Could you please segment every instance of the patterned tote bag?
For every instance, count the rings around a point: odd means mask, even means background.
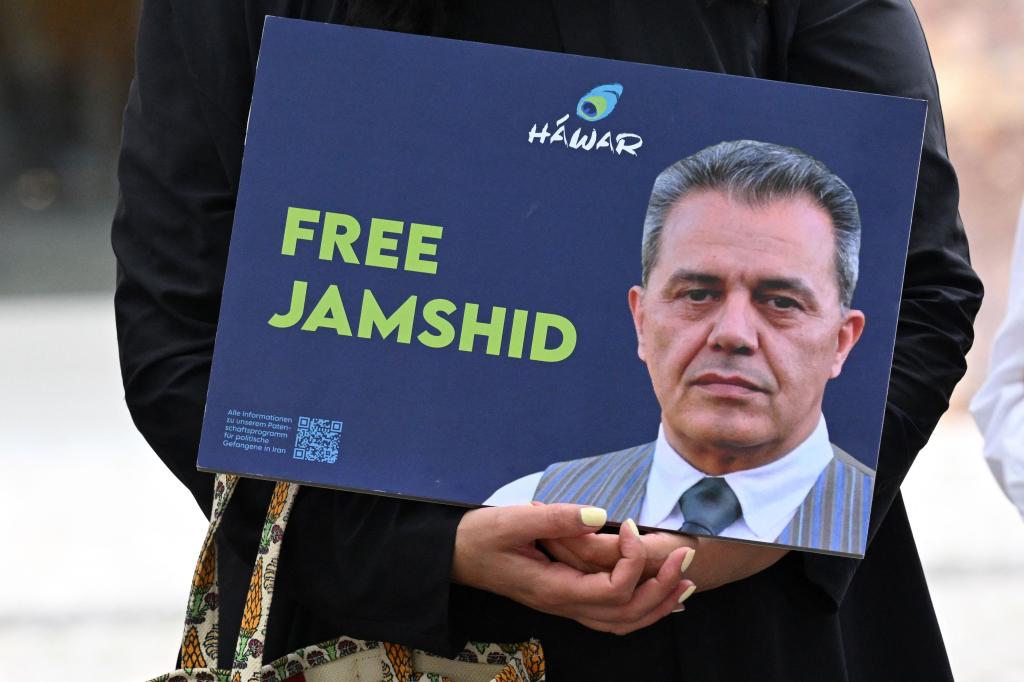
[[[542,682],[545,678],[543,650],[536,640],[514,644],[469,643],[455,659],[448,659],[393,643],[357,639],[343,636],[300,649],[264,665],[263,648],[280,552],[291,508],[299,489],[299,485],[280,482],[275,486],[265,521],[245,603],[231,669],[216,668],[220,644],[218,630],[218,590],[214,536],[237,484],[238,477],[220,474],[216,477],[213,513],[195,570],[187,606],[181,649],[181,669],[153,678],[150,682]]]

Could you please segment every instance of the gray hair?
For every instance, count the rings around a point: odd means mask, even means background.
[[[738,140],[723,142],[706,148],[673,164],[660,173],[655,181],[645,219],[642,246],[642,283],[646,288],[650,273],[657,261],[662,229],[669,210],[689,192],[705,190],[721,191],[752,206],[764,206],[776,200],[806,195],[829,214],[834,228],[835,258],[840,304],[847,309],[851,306],[858,275],[861,224],[856,198],[846,183],[819,161],[796,149],[759,141]]]

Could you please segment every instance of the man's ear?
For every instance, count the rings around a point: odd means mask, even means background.
[[[838,331],[838,340],[835,357],[829,378],[838,377],[850,352],[859,340],[865,327],[866,321],[864,313],[859,310],[848,310]]]
[[[638,356],[642,361],[646,361],[645,357],[643,339],[643,321],[644,317],[643,300],[645,291],[643,287],[636,285],[629,289],[628,296],[628,302],[630,310],[632,316],[637,337],[637,352]]]

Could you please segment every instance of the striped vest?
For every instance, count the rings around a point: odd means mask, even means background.
[[[775,541],[781,545],[858,555],[863,555],[874,479],[873,471],[833,444],[833,458],[823,471],[787,526]],[[606,508],[609,520],[618,521],[638,517],[642,508],[648,478],[653,460],[654,442],[627,449],[594,457],[553,464],[545,470],[534,494],[534,499],[543,502],[564,502],[593,505]]]

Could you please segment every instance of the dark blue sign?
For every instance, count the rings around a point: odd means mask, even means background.
[[[830,440],[873,469],[876,463],[925,115],[924,102],[613,61],[272,18],[267,19],[260,53],[199,460],[202,469],[474,505],[508,482],[558,462],[614,451],[656,439],[661,415],[647,367],[641,359],[627,292],[641,281],[641,239],[653,181],[668,165],[721,141],[754,140],[795,148],[822,162],[854,190],[863,224],[860,273],[853,304],[868,321],[840,376],[828,382],[823,404]],[[722,294],[713,288],[686,294],[687,306]],[[792,305],[775,291],[772,309]]]

